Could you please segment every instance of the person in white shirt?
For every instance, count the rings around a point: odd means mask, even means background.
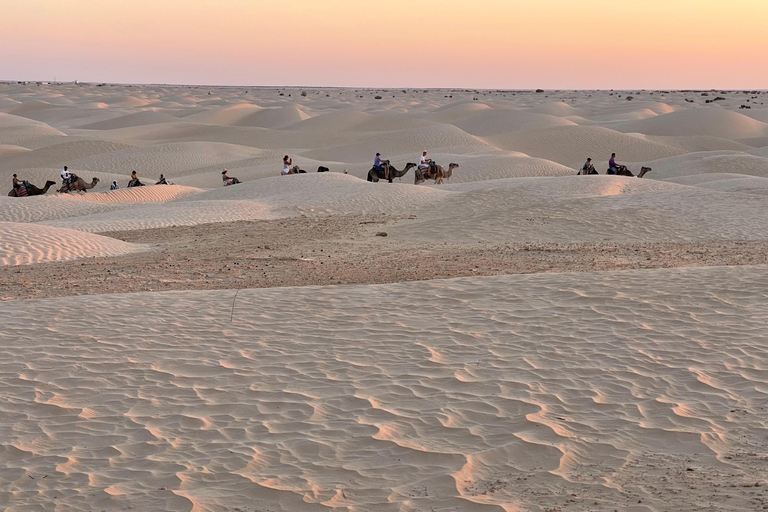
[[[116,180],[113,180],[110,186],[110,190],[118,190],[119,188],[119,187]]]
[[[427,151],[424,151],[421,157],[420,158],[420,162],[418,166],[418,169],[423,172],[424,172],[430,168],[432,161],[431,159],[427,158]]]

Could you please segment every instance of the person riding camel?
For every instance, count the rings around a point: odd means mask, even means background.
[[[291,170],[292,160],[289,156],[290,155],[285,155],[283,159],[283,169],[281,174],[286,175],[291,174]]]
[[[156,185],[166,185],[168,184],[163,174],[161,174],[159,179],[156,183]]]
[[[382,160],[378,151],[375,156],[374,163],[374,169],[377,171],[384,171],[384,179],[387,180],[389,179],[389,160]]]
[[[131,179],[128,184],[128,187],[138,187],[143,186],[143,185],[138,178],[136,171],[131,172]]]
[[[431,170],[432,170],[434,163],[432,160],[427,157],[427,151],[423,151],[423,152],[417,169],[423,173],[427,171],[426,170],[430,169],[430,174],[432,174]]]
[[[17,177],[17,174],[14,173],[12,177],[13,177],[13,188],[16,190],[20,189],[22,185],[22,182],[19,181]]]
[[[593,164],[592,165],[592,160],[591,158],[587,158],[587,159],[581,170],[580,174],[584,175],[593,174],[598,174]]]
[[[116,180],[113,180],[110,186],[110,191],[116,190],[120,189]]]
[[[608,174],[617,174],[618,168],[619,170],[620,165],[616,163],[615,159],[616,155],[616,153],[612,153],[610,160],[609,158],[608,169]]]

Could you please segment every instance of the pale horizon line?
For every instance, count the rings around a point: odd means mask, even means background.
[[[353,89],[374,91],[407,90],[411,91],[428,90],[437,90],[459,92],[487,91],[496,92],[535,92],[539,90],[546,92],[573,92],[596,91],[600,92],[625,91],[642,91],[655,92],[659,91],[682,92],[714,92],[718,91],[735,92],[768,92],[768,89],[759,88],[707,87],[703,88],[697,87],[622,88],[576,88],[570,87],[548,88],[524,88],[478,87],[444,86],[446,87],[394,86],[379,87],[344,85],[255,85],[251,84],[175,83],[147,82],[115,82],[92,80],[81,81],[77,80],[25,79],[0,79],[0,83],[12,85],[36,83],[41,83],[49,85],[94,85],[121,86],[153,86],[178,87],[250,88],[259,89],[333,89],[342,90]]]

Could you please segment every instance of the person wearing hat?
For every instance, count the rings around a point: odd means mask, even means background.
[[[374,169],[378,171],[384,171],[384,179],[387,180],[389,179],[389,161],[381,159],[380,153],[377,152],[375,156],[374,165]]]
[[[240,181],[235,177],[231,177],[227,175],[228,170],[224,169],[221,174],[222,174],[223,186],[226,186],[240,183]]]

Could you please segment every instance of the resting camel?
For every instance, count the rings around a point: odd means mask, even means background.
[[[53,181],[46,181],[45,187],[41,189],[31,184],[26,188],[27,196],[45,195],[51,186],[57,184]],[[8,194],[9,197],[25,197],[23,196],[18,196],[16,189],[12,189]]]
[[[89,184],[79,177],[72,183],[70,183],[66,186],[62,186],[58,191],[60,193],[67,193],[71,191],[84,192],[95,187],[99,180],[97,177],[94,177],[91,183]]]
[[[625,166],[623,165],[618,165],[615,174],[609,168],[606,173],[610,175],[616,174],[615,175],[627,176],[631,177],[635,175]],[[649,167],[641,167],[641,172],[636,176],[641,179],[646,173],[651,171],[653,169]]]
[[[423,182],[427,179],[434,179],[436,184],[442,184],[443,179],[449,179],[452,175],[454,169],[459,167],[459,164],[451,163],[450,162],[448,172],[440,165],[436,164],[428,169],[423,170],[423,171],[417,168],[415,172],[415,185]]]
[[[389,166],[389,177],[388,182],[391,183],[393,182],[393,178],[399,178],[405,175],[411,168],[416,167],[416,163],[407,163],[402,171],[397,170],[397,169],[390,165]],[[376,170],[375,168],[371,168],[368,174],[367,181],[372,182],[378,182],[381,178],[381,180],[385,179],[385,170]]]

